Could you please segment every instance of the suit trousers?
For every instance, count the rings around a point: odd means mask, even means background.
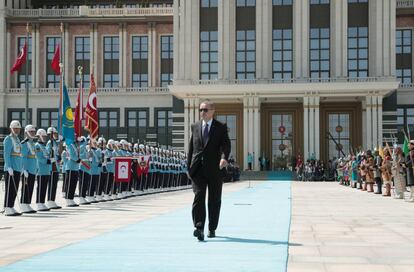
[[[67,182],[66,191],[66,199],[73,200],[76,188],[78,181],[79,173],[78,171],[74,171],[70,170],[66,172],[66,184]]]
[[[216,230],[218,225],[221,205],[222,185],[223,187],[222,179],[218,176],[214,178],[204,176],[200,170],[193,179],[192,186],[194,194],[195,194],[192,209],[192,215],[194,227],[200,229],[204,229],[205,222],[206,218],[206,209],[205,204],[206,196],[206,192],[208,189],[208,206],[209,230]]]
[[[6,170],[4,175],[5,179],[5,190],[4,207],[12,208],[14,205],[17,194],[18,188],[19,188],[20,176],[21,173],[16,171],[13,172],[13,176],[10,176]]]
[[[83,197],[84,198],[86,197],[88,188],[91,181],[91,175],[84,171],[80,170],[79,171],[79,182],[80,180],[79,187],[79,197]]]
[[[22,204],[30,204],[32,199],[32,197],[35,181],[36,175],[30,174],[30,172],[27,178],[22,175],[22,185],[21,196],[21,200],[20,200]]]

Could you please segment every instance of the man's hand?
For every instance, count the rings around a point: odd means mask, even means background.
[[[192,180],[190,176],[189,171],[186,171],[186,176],[187,174],[188,179]]]
[[[29,174],[26,170],[23,170],[24,177],[27,178],[28,178]]]
[[[12,168],[8,168],[8,172],[9,176],[13,176],[14,174],[14,172]]]
[[[225,159],[221,159],[220,162],[219,166],[220,170],[227,166],[228,164],[228,163]]]

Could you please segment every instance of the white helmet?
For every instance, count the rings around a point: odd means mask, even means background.
[[[143,144],[139,144],[139,148],[142,149],[144,149],[144,145]]]
[[[49,127],[47,130],[47,134],[58,133],[55,127]]]
[[[36,132],[36,130],[34,126],[30,124],[28,125],[26,125],[25,130],[26,133],[31,132]]]
[[[41,128],[37,130],[36,136],[43,137],[47,136],[47,134],[45,130]]]
[[[120,144],[124,145],[128,145],[128,143],[125,139],[121,139],[123,140],[120,140]]]
[[[25,132],[28,137],[32,139],[37,137],[34,135],[36,134],[36,130],[34,126],[30,124],[25,127]]]
[[[12,120],[9,127],[12,129],[19,128],[21,129],[21,125],[19,121],[17,120]]]
[[[133,148],[137,150],[139,147],[138,143],[135,143],[133,147]]]
[[[104,145],[106,142],[106,141],[104,137],[99,137],[98,139],[98,143],[101,144],[103,143]]]

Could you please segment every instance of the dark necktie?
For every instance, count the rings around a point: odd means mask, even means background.
[[[208,123],[206,123],[203,133],[203,145],[205,146],[207,143],[209,136]]]

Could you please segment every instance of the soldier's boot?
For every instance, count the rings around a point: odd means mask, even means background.
[[[385,197],[390,197],[391,195],[391,186],[390,184],[386,184],[385,187],[385,191],[383,195]]]

